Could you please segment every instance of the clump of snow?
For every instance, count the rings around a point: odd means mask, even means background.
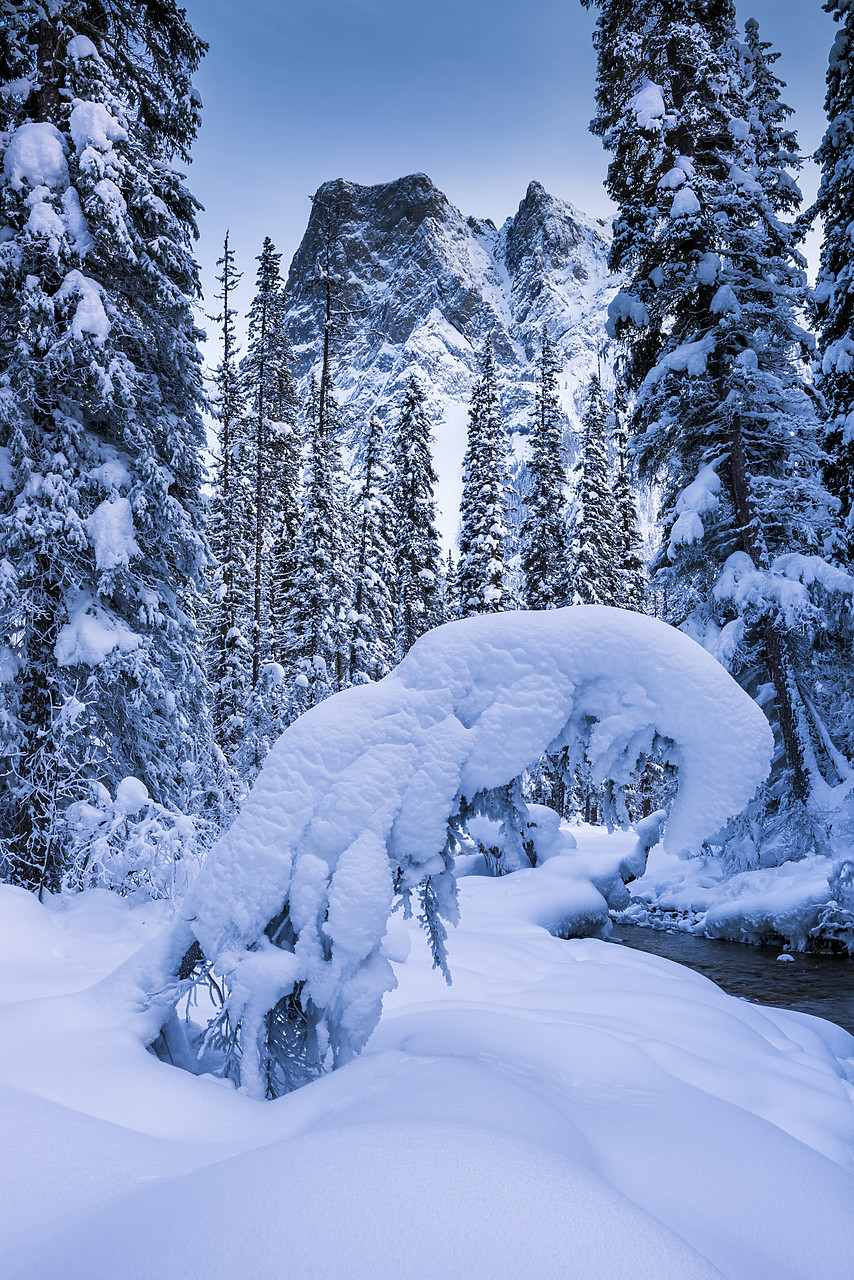
[[[641,395],[653,387],[669,372],[685,372],[692,376],[699,376],[706,373],[708,358],[714,349],[715,341],[713,335],[709,334],[700,339],[682,344],[671,352],[665,354],[661,362],[654,367],[647,376],[641,388]]]
[[[28,78],[22,77],[14,80],[7,81],[0,86],[0,97],[9,97],[18,96],[26,99],[30,94],[32,90],[32,83]]]
[[[129,499],[115,494],[101,503],[84,522],[89,537],[95,551],[96,566],[99,571],[110,571],[122,566],[127,566],[132,558],[139,555],[139,547],[135,539],[132,508]]]
[[[737,117],[731,117],[728,123],[728,130],[733,138],[738,141],[748,141],[750,134],[750,126],[748,121]]]
[[[94,244],[87,222],[82,210],[77,192],[73,187],[69,186],[62,196],[63,218],[66,232],[74,250],[79,256],[84,257],[93,248]]]
[[[693,543],[702,539],[704,532],[701,516],[715,510],[718,505],[721,482],[716,470],[717,462],[702,467],[694,481],[679,494],[676,503],[677,518],[672,527],[668,551],[670,558],[674,558],[676,547],[683,544]]]
[[[732,183],[751,194],[760,194],[762,189],[760,184],[754,175],[741,169],[736,166],[731,166],[729,173],[729,178]]]
[[[610,302],[608,308],[608,320],[607,325],[609,334],[613,335],[617,323],[629,321],[637,327],[641,328],[649,325],[650,321],[649,315],[645,305],[640,301],[621,289]]]
[[[721,600],[732,600],[740,612],[752,607],[764,612],[776,611],[784,617],[789,628],[796,629],[813,613],[809,589],[817,586],[829,593],[850,596],[854,593],[854,576],[818,556],[790,553],[776,557],[768,569],[758,568],[747,554],[739,551],[729,556],[714,587],[714,595]]]
[[[682,168],[674,165],[659,181],[658,186],[662,189],[674,189],[683,185],[686,180],[686,174]]]
[[[701,209],[700,201],[691,187],[681,187],[674,195],[670,211],[671,218],[693,216],[700,213]]]
[[[648,131],[655,128],[655,122],[661,119],[665,114],[666,109],[663,94],[661,87],[651,81],[647,80],[633,98],[631,105],[641,129]]]
[[[59,666],[98,666],[115,648],[123,653],[132,652],[141,642],[141,637],[129,629],[126,624],[97,604],[91,596],[80,592],[69,608],[69,622],[60,629],[55,646],[55,657]]]
[[[710,306],[712,314],[730,314],[739,315],[741,308],[735,294],[730,285],[724,284],[719,287],[712,299]]]
[[[112,456],[89,472],[89,478],[96,481],[104,489],[108,491],[119,490],[128,486],[131,481],[131,475],[126,464],[117,456]]]
[[[0,488],[11,492],[15,487],[15,483],[14,468],[11,461],[11,454],[8,446],[0,446]]]
[[[67,274],[55,296],[56,301],[61,303],[71,298],[78,299],[71,325],[71,333],[75,339],[82,340],[85,334],[90,336],[97,345],[103,345],[110,332],[111,326],[104,307],[102,287],[75,268]]]
[[[93,42],[85,35],[77,34],[69,40],[66,49],[68,58],[75,62],[83,60],[90,57],[99,58],[99,54],[97,49]]]
[[[114,225],[119,224],[127,211],[126,201],[116,184],[110,179],[104,178],[95,184],[94,191],[104,206],[107,213]]]
[[[121,780],[116,790],[115,805],[128,814],[135,814],[146,805],[151,803],[151,798],[145,785],[137,777],[130,776]]]
[[[701,257],[697,265],[696,272],[698,283],[707,286],[713,285],[721,270],[721,261],[719,256],[712,252],[706,252]]]
[[[127,132],[111,113],[104,103],[76,100],[69,119],[69,128],[78,156],[82,157],[87,148],[92,147],[102,152],[106,152],[112,148],[113,143],[127,139]]]
[[[52,124],[44,122],[26,122],[18,127],[13,133],[4,154],[4,170],[7,181],[15,191],[22,191],[25,181],[30,188],[46,187],[52,190],[63,191],[68,185],[69,177],[66,156],[66,144],[58,129]]]

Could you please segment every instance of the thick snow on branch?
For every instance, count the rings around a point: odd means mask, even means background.
[[[652,389],[670,372],[685,372],[692,376],[700,376],[706,372],[708,359],[714,348],[715,342],[713,335],[706,335],[700,339],[682,344],[671,352],[665,354],[661,362],[648,373],[641,388],[642,397]]]
[[[704,527],[700,517],[715,510],[718,506],[721,481],[715,469],[719,462],[703,465],[692,483],[682,490],[676,501],[676,508],[677,517],[672,528],[668,550],[671,559],[675,558],[676,549],[679,545],[692,543],[701,540],[704,534]]]
[[[657,123],[665,114],[666,110],[663,93],[661,87],[647,79],[630,104],[635,113],[640,128],[646,131],[654,131]]]
[[[783,616],[787,627],[802,628],[816,613],[811,589],[817,587],[832,595],[854,595],[854,576],[817,556],[792,553],[778,556],[768,569],[757,568],[744,552],[734,552],[727,559],[713,592],[718,600],[731,600],[740,611],[752,607],[764,612],[776,612]]]

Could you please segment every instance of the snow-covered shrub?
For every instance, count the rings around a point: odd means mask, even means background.
[[[91,783],[91,802],[81,801],[70,806],[66,818],[70,832],[68,869],[64,883],[66,888],[106,887],[125,894],[140,890],[154,898],[179,899],[198,870],[203,846],[203,834],[209,824],[154,802],[141,780],[128,776],[118,784],[114,799],[101,783]]]

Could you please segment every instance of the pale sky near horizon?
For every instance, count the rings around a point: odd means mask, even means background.
[[[205,206],[198,247],[208,312],[216,311],[214,268],[227,227],[244,277],[237,304],[246,309],[262,240],[269,233],[280,250],[285,273],[306,226],[312,193],[325,181],[339,177],[367,185],[423,170],[461,211],[501,223],[515,211],[531,178],[594,217],[612,212],[602,186],[608,158],[587,127],[594,109],[595,57],[590,39],[596,16],[573,0],[430,0],[418,3],[402,0],[184,0],[191,23],[212,48],[195,80],[204,100],[203,126],[189,174],[189,187]],[[744,0],[737,4],[739,23],[755,16],[762,36],[782,52],[776,70],[788,86],[784,96],[793,108],[803,151],[812,152],[822,136],[826,64],[836,27],[817,0]],[[815,192],[815,167],[809,165],[801,180],[806,196]]]

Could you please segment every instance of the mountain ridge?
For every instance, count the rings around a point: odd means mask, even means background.
[[[286,304],[297,379],[304,390],[319,370],[323,336],[326,272],[335,279],[335,326],[332,338],[333,373],[338,399],[349,420],[351,444],[358,450],[360,435],[374,411],[384,418],[395,412],[403,386],[414,373],[424,387],[435,425],[441,532],[446,543],[452,541],[456,527],[462,457],[465,447],[467,408],[480,351],[487,333],[491,334],[502,393],[502,405],[515,456],[520,460],[533,403],[541,332],[545,325],[562,361],[561,394],[568,437],[577,429],[585,384],[603,359],[604,319],[617,282],[607,268],[610,228],[531,182],[515,214],[498,227],[490,220],[462,214],[425,174],[417,173],[369,187],[338,178],[323,184],[315,195],[307,229],[291,264],[286,287]]]

